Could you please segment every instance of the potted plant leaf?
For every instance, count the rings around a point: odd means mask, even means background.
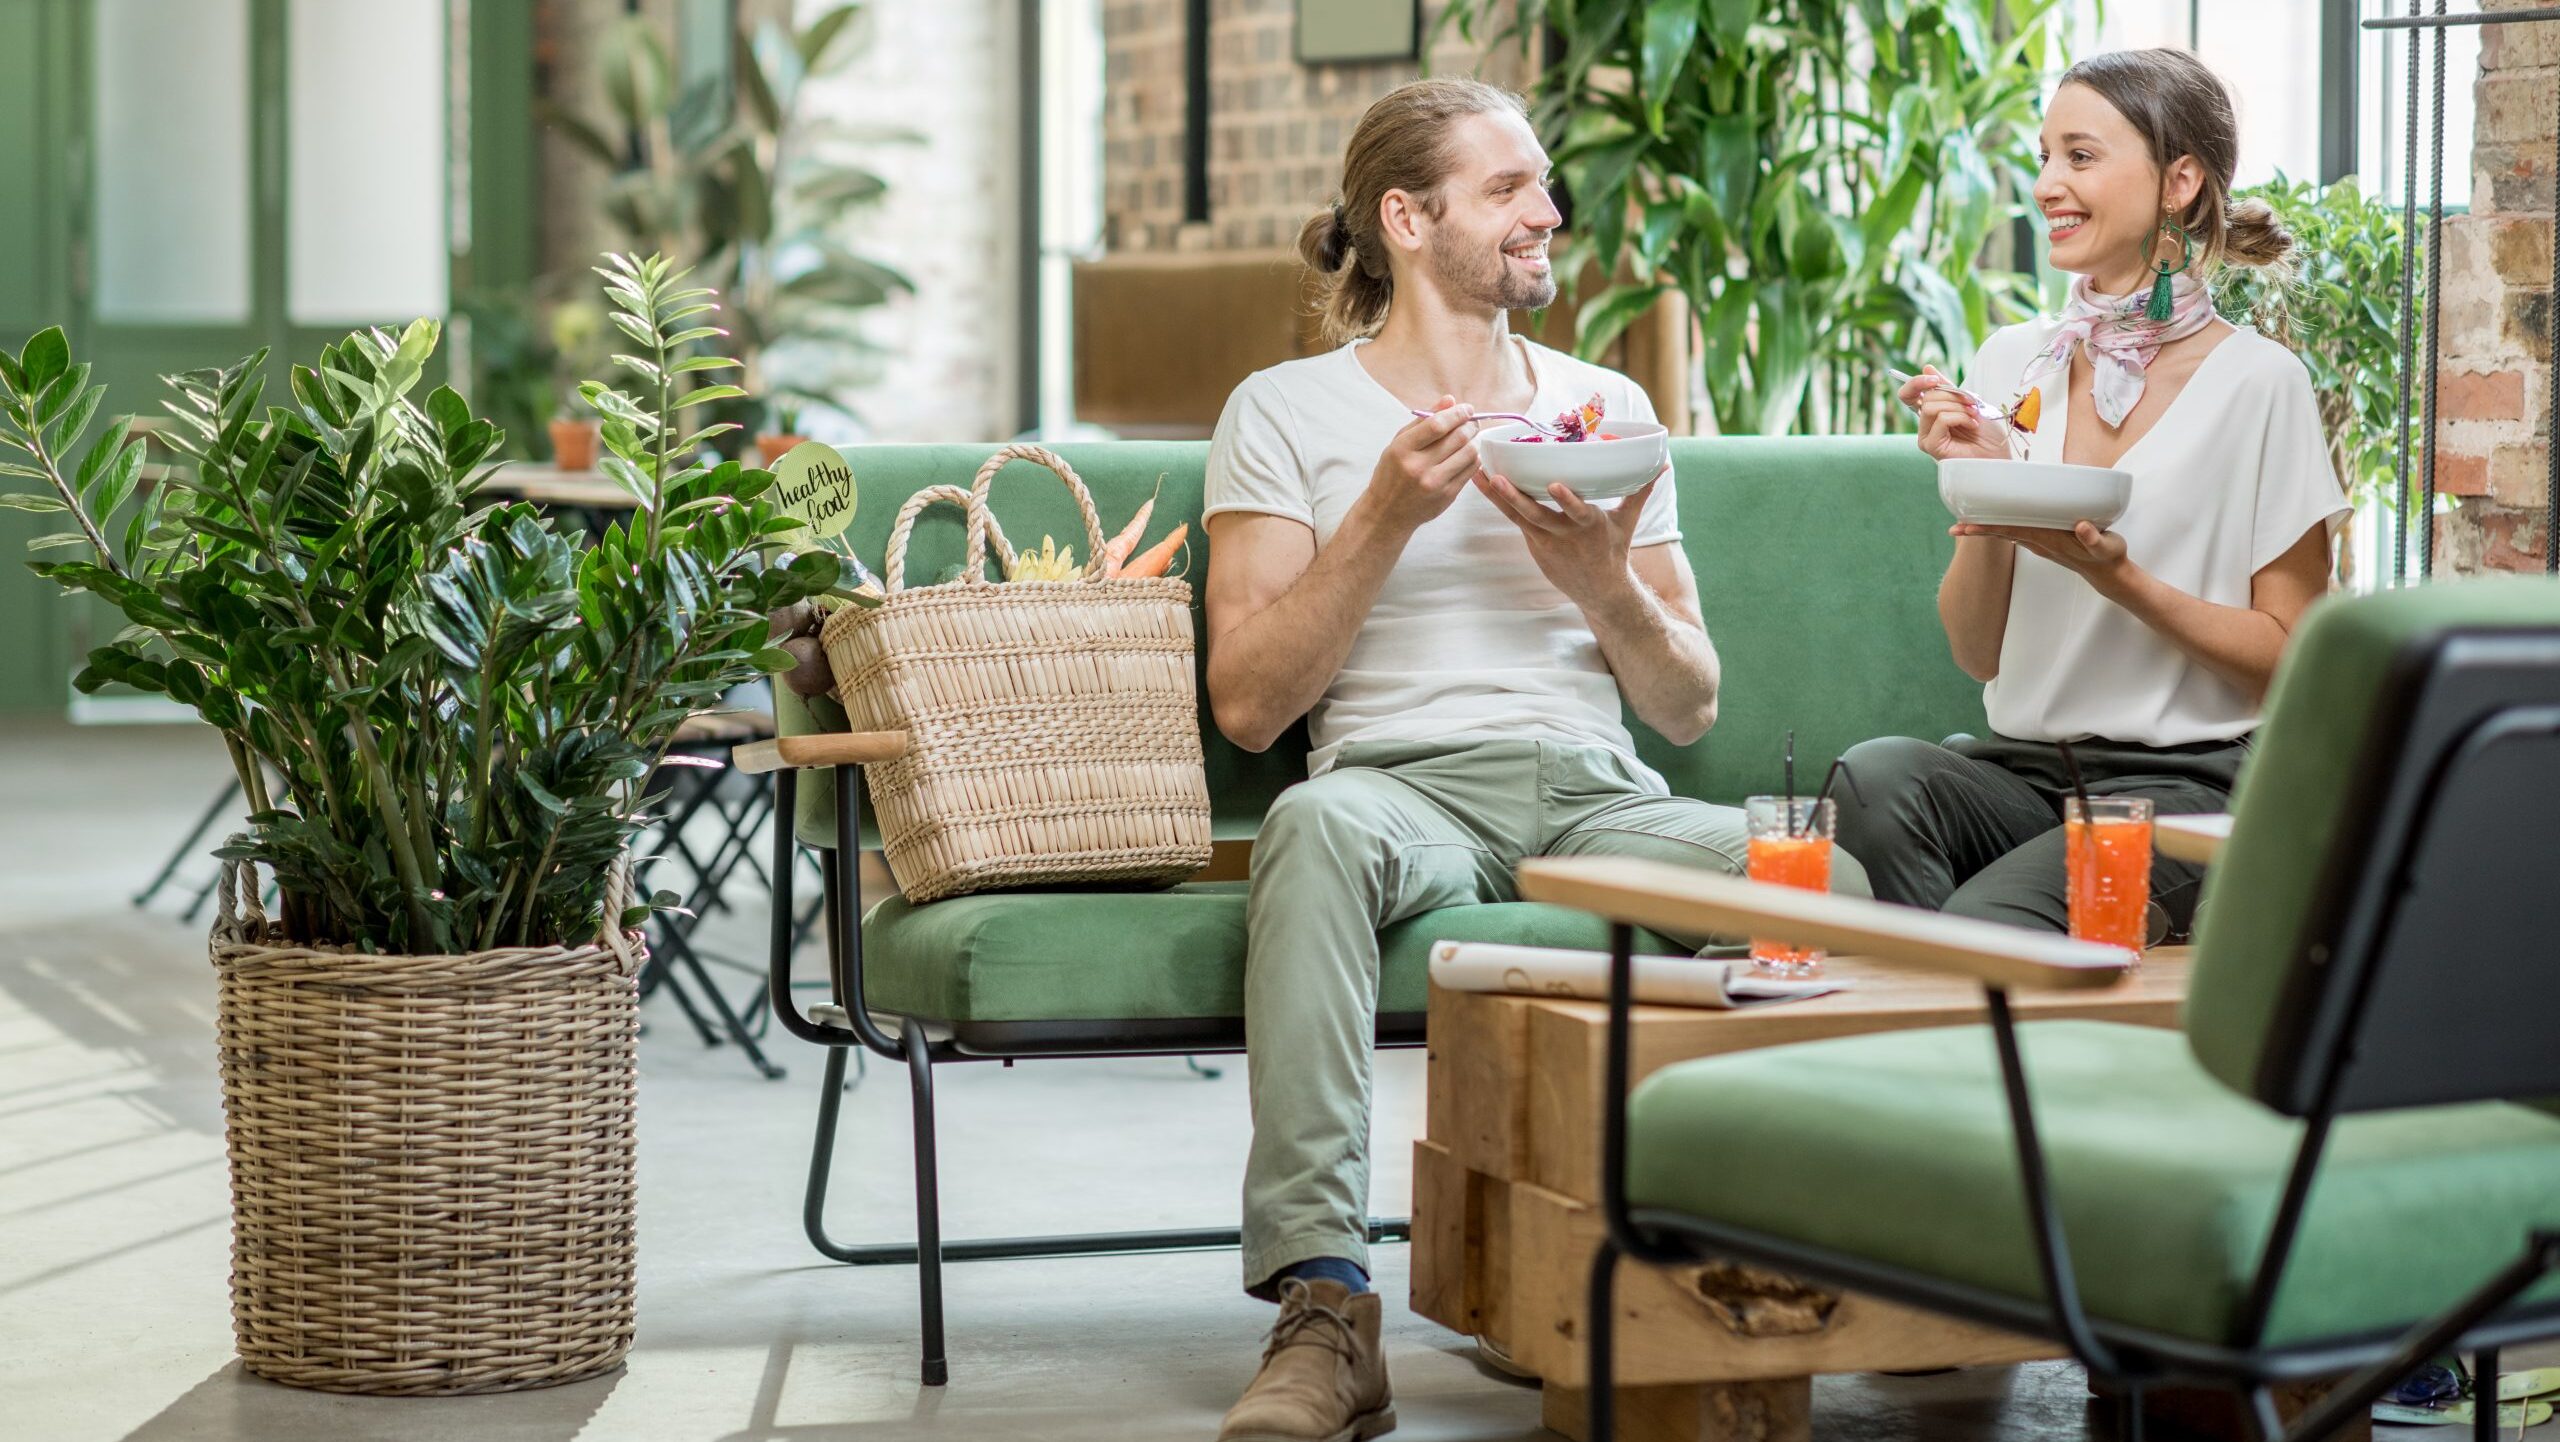
[[[288,371],[286,393],[269,405],[264,354],[171,378],[175,473],[140,496],[141,444],[118,419],[73,459],[102,397],[55,328],[0,365],[0,469],[20,482],[8,504],[76,522],[33,567],[62,586],[104,597],[131,625],[89,656],[80,687],[120,683],[185,702],[221,733],[253,813],[224,847],[223,913],[211,944],[233,1190],[235,1340],[250,1372],[300,1386],[374,1393],[450,1393],[554,1385],[617,1366],[633,1329],[633,1062],[643,901],[627,859],[668,741],[686,716],[789,656],[766,647],[767,615],[841,579],[829,553],[774,565],[771,551],[792,526],[768,502],[769,472],[697,461],[707,437],[684,414],[738,390],[697,380],[731,362],[701,353],[715,299],[658,260],[612,259],[600,272],[632,351],[616,358],[632,387],[586,383],[608,452],[601,469],[636,496],[635,518],[590,538],[526,506],[479,499],[501,436],[452,390],[424,386],[438,323],[356,332]]]

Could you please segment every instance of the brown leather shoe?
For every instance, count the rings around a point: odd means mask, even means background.
[[[1395,1421],[1380,1339],[1381,1303],[1376,1293],[1353,1294],[1338,1281],[1290,1279],[1281,1283],[1282,1311],[1271,1332],[1260,1370],[1223,1422],[1218,1442],[1364,1442],[1394,1429]]]

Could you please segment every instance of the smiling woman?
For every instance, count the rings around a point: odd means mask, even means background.
[[[2232,201],[2239,137],[2229,92],[2190,52],[2157,49],[2104,53],[2071,68],[2047,109],[2034,199],[2046,222],[2053,265],[2076,276],[2064,311],[1996,332],[1967,368],[1966,387],[2015,416],[2029,397],[2041,415],[2021,459],[2043,466],[2110,467],[2132,478],[2122,515],[2062,529],[1958,523],[1958,548],[1940,589],[1940,614],[1957,664],[1983,682],[1992,737],[1940,746],[1896,737],[1852,749],[1865,789],[1842,806],[1839,840],[1867,863],[1879,897],[2060,931],[2067,920],[2060,809],[2074,744],[2093,793],[2150,798],[2163,811],[2221,810],[2228,800],[2286,638],[2328,584],[2331,535],[2348,510],[2330,467],[2307,372],[2291,351],[2216,314],[2211,279],[2226,266],[2285,267],[2294,243],[2262,203]],[[1932,372],[1906,382],[1900,395],[1922,413],[1921,448],[1941,461],[2010,466],[2012,429]],[[2164,862],[2156,874],[2151,940],[2185,931],[2201,872]]]

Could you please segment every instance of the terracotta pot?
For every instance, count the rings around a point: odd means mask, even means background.
[[[785,453],[808,440],[808,436],[792,433],[759,433],[755,440],[764,468],[771,469]]]
[[[556,418],[549,422],[555,468],[565,472],[581,472],[591,470],[595,463],[599,437],[599,423],[592,419]]]

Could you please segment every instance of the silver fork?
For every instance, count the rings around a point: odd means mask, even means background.
[[[2006,435],[2008,447],[2014,459],[2024,459],[2028,449],[2028,437],[2018,427],[2010,411],[1992,405],[1977,394],[1942,377],[1937,377],[1941,389],[1951,393],[1968,404],[1980,420],[1999,422]],[[1886,373],[1898,387],[1920,378],[1910,374],[1888,367]]]
[[[1478,413],[1471,418],[1478,422],[1492,420],[1514,420],[1522,422],[1550,437],[1562,437],[1565,432],[1528,416],[1517,413]],[[1438,413],[1414,408],[1410,414],[1423,419],[1431,418]]]
[[[1966,401],[1978,412],[1988,416],[2000,416],[2004,413],[1977,394],[1942,377],[1932,377],[1940,381],[1940,388]],[[1885,374],[1899,387],[1922,377],[1887,367]]]

